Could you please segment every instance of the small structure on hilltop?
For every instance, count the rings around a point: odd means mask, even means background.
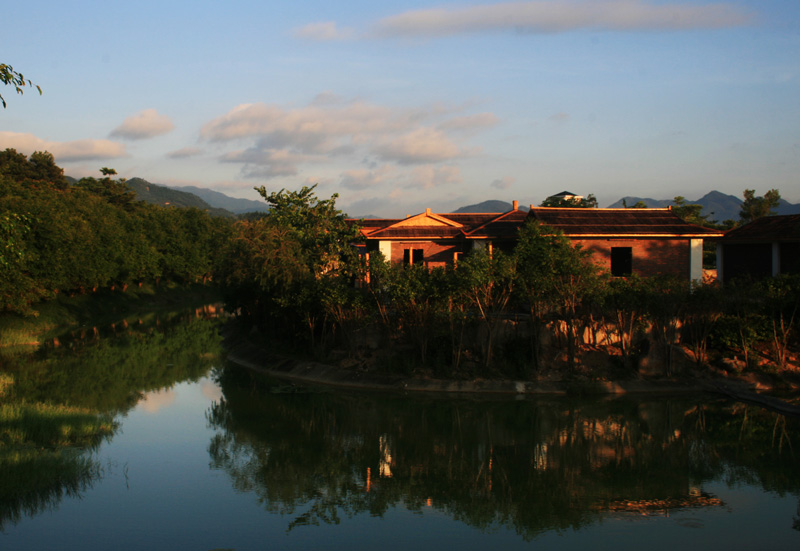
[[[725,282],[741,276],[759,277],[768,277],[786,273],[800,273],[800,214],[762,217],[729,232],[717,244],[718,281]]]
[[[366,252],[380,251],[385,258],[395,263],[422,264],[430,268],[455,263],[466,253],[482,249],[491,252],[495,249],[510,253],[516,244],[519,228],[527,221],[536,221],[561,231],[575,244],[591,251],[596,262],[616,276],[640,275],[645,277],[663,274],[672,275],[691,280],[702,280],[702,251],[704,239],[723,237],[723,232],[686,223],[669,208],[640,209],[562,208],[531,206],[528,212],[518,210],[518,202],[514,201],[511,211],[501,213],[432,213],[429,208],[423,213],[402,219],[359,219]]]

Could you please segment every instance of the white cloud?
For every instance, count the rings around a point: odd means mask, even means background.
[[[176,398],[175,392],[171,389],[160,389],[162,390],[153,391],[146,393],[141,400],[138,405],[139,408],[147,413],[152,414],[156,413],[162,409],[172,406]]]
[[[165,134],[173,130],[174,126],[171,120],[165,115],[161,115],[154,109],[147,109],[139,113],[126,118],[121,125],[116,128],[111,132],[110,136],[133,140],[145,139]]]
[[[349,101],[330,93],[319,94],[308,106],[288,108],[262,103],[241,105],[207,123],[201,130],[201,139],[223,145],[227,143],[245,144],[245,148],[221,156],[222,161],[243,164],[242,174],[248,177],[265,177],[294,176],[301,172],[301,165],[341,162],[350,164],[365,163],[369,166],[380,162],[403,165],[417,165],[451,161],[480,151],[455,142],[455,135],[463,138],[496,123],[497,117],[493,113],[462,114],[467,107],[449,108],[439,105],[425,109],[394,109],[357,100]],[[343,173],[339,169],[340,183],[353,189],[368,186],[365,182],[376,176],[375,172],[352,170]]]
[[[552,122],[561,123],[568,122],[571,117],[568,113],[560,112],[555,114],[554,114],[547,118]]]
[[[346,40],[354,37],[354,33],[352,29],[340,29],[335,22],[318,22],[312,23],[296,29],[292,33],[294,37],[307,40],[320,41],[335,41]]]
[[[71,162],[91,160],[101,160],[119,158],[127,156],[124,145],[113,141],[88,139],[65,142],[54,142],[41,139],[31,134],[0,131],[0,149],[13,148],[28,155],[36,151],[48,151],[53,154],[57,162]]]
[[[167,158],[177,159],[188,158],[197,156],[203,153],[203,149],[195,147],[187,147],[178,150],[167,153]]]
[[[495,126],[499,121],[498,117],[492,113],[487,112],[453,118],[439,125],[439,129],[466,132],[488,128]]]
[[[746,25],[754,21],[754,16],[732,3],[720,3],[701,5],[686,3],[657,3],[640,0],[600,0],[594,1],[557,0],[547,1],[511,2],[458,7],[415,10],[387,17],[376,22],[368,35],[378,38],[438,37],[471,33],[504,31],[538,33],[554,33],[585,29],[612,31],[662,31],[723,28]]]
[[[285,149],[261,149],[253,148],[246,150],[233,152],[223,155],[221,159],[223,162],[238,163],[243,163],[242,175],[249,178],[263,178],[268,179],[283,176],[293,176],[299,173],[297,166],[301,162],[313,160],[310,156],[299,155]]]
[[[411,185],[428,189],[442,185],[460,183],[463,181],[458,167],[452,166],[421,166],[413,169],[411,175]]]
[[[375,153],[387,160],[393,160],[401,164],[412,164],[438,162],[456,158],[461,154],[460,150],[447,136],[443,131],[424,127],[412,131],[396,138],[387,140],[375,148]]]
[[[348,170],[342,173],[340,182],[341,186],[350,189],[357,190],[370,188],[378,186],[387,182],[390,177],[395,173],[394,169],[389,165],[385,165],[375,170],[360,169]]]
[[[515,178],[507,176],[500,179],[496,179],[491,182],[490,186],[494,188],[502,190],[506,190],[513,186],[514,181],[515,183]]]

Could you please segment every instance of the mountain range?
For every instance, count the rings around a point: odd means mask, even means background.
[[[724,194],[718,191],[712,191],[697,200],[687,200],[686,204],[700,204],[703,208],[700,214],[707,215],[710,221],[724,222],[726,220],[733,220],[738,221],[743,200],[735,196]],[[676,205],[673,199],[658,199],[629,196],[625,196],[607,207],[610,208],[621,208],[625,206],[631,207],[641,201],[648,207],[655,208],[663,208]],[[494,200],[488,200],[481,203],[465,206],[453,211],[454,213],[465,212],[506,212],[512,208],[512,203]],[[781,199],[774,213],[779,215],[790,214],[800,214],[800,204],[793,204]]]
[[[743,200],[735,196],[724,194],[718,191],[712,191],[697,200],[687,200],[686,204],[698,204],[704,207],[700,214],[708,216],[709,221],[715,221],[721,223],[728,219],[738,221]],[[657,199],[627,196],[610,205],[609,208],[619,208],[624,206],[623,202],[629,207],[640,201],[644,203],[649,207],[665,207],[676,204],[673,199]],[[780,215],[800,213],[800,204],[793,204],[781,199],[774,213]]]
[[[152,183],[140,178],[135,177],[125,181],[136,194],[138,199],[155,204],[183,207],[193,207],[209,211],[211,215],[230,217],[250,212],[268,212],[269,206],[263,201],[235,198],[213,190],[191,186],[176,188]],[[686,204],[699,204],[703,207],[702,214],[712,221],[738,220],[743,199],[716,191],[711,191],[697,200],[686,200]],[[463,206],[450,212],[459,213],[472,212],[476,213],[495,212],[506,212],[512,208],[512,203],[499,200],[488,200],[480,203]],[[626,205],[630,207],[641,201],[649,207],[666,207],[675,204],[673,199],[657,199],[642,197],[626,196],[611,204],[608,208],[620,208]],[[792,204],[782,199],[774,214],[800,214],[800,204]],[[528,207],[526,203],[520,202],[523,211]],[[373,214],[357,218],[376,218]]]

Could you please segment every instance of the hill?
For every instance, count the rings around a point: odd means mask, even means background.
[[[213,216],[233,217],[234,214],[224,209],[214,207],[196,195],[192,193],[177,190],[164,186],[151,183],[141,178],[135,177],[125,181],[128,185],[137,194],[137,199],[143,201],[164,206],[169,206],[185,208],[196,208],[207,211]]]
[[[170,189],[187,192],[192,194],[200,198],[213,207],[227,210],[235,214],[241,214],[249,212],[265,212],[269,211],[269,207],[265,201],[236,198],[231,197],[219,192],[203,188],[192,186],[183,186],[179,188],[173,186]]]
[[[743,200],[733,195],[724,194],[718,191],[712,191],[697,200],[686,200],[691,204],[699,204],[703,206],[702,215],[708,215],[710,220],[715,220],[720,223],[726,220],[733,220],[738,221]],[[676,204],[672,199],[656,199],[627,196],[608,206],[612,208],[623,208],[623,199],[629,207],[642,200],[649,207],[665,207]],[[775,214],[795,214],[800,213],[800,204],[792,204],[782,199],[775,210]]]
[[[511,211],[512,204],[508,202],[497,200],[488,200],[477,204],[465,206],[451,212],[454,213],[480,213],[503,212]]]

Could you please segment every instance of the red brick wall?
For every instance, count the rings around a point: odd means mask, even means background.
[[[688,279],[690,272],[690,241],[686,239],[621,239],[589,238],[587,239],[574,239],[572,244],[580,244],[585,249],[591,251],[593,260],[603,268],[610,271],[611,265],[611,247],[632,247],[632,265],[633,273],[645,277],[660,275],[671,275]]]
[[[404,249],[423,249],[424,259],[425,265],[429,267],[438,267],[447,264],[452,264],[454,253],[465,251],[465,245],[461,243],[443,242],[394,242],[391,248],[391,261],[394,263],[402,263],[404,259]]]

